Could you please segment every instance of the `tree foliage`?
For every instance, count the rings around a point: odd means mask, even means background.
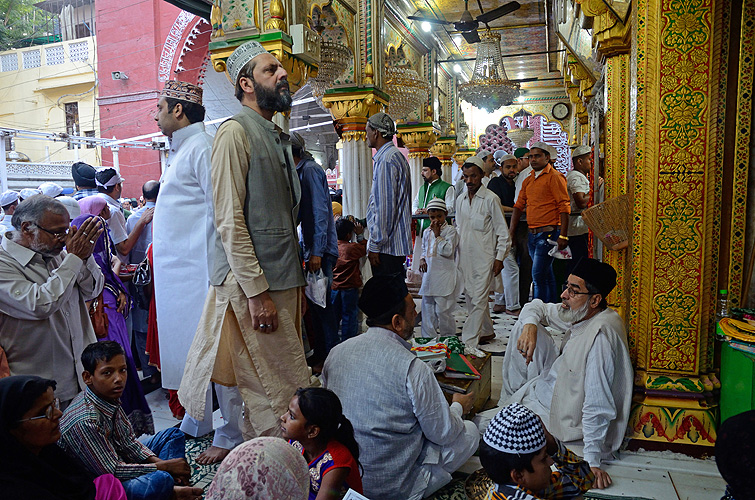
[[[52,19],[56,16],[33,5],[40,0],[0,0],[0,52],[23,44],[22,40],[52,34],[53,26]]]

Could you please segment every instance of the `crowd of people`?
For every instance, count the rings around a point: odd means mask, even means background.
[[[413,201],[408,161],[394,143],[395,123],[385,112],[368,117],[365,138],[374,151],[373,179],[365,220],[342,214],[329,195],[326,176],[297,133],[285,134],[272,118],[292,106],[285,68],[256,41],[239,45],[225,63],[243,110],[220,125],[214,139],[205,130],[201,87],[168,80],[157,104],[155,120],[171,146],[161,180],[145,182],[140,201],[121,199],[124,179],[117,170],[76,163],[71,171],[77,190],[68,198],[56,185],[0,194],[4,215],[0,259],[0,419],[0,473],[7,498],[90,498],[120,500],[275,498],[322,500],[340,498],[349,488],[372,499],[422,499],[439,490],[476,451],[492,482],[490,498],[568,498],[612,483],[602,464],[620,448],[628,418],[633,376],[623,322],[605,301],[617,282],[613,267],[588,257],[586,229],[579,214],[588,204],[590,148],[578,147],[573,152],[574,170],[565,176],[554,168],[555,148],[541,141],[511,153],[483,151],[463,162],[456,186],[442,181],[442,165],[436,157],[423,161],[423,184]],[[421,336],[457,336],[454,309],[462,293],[469,313],[460,332],[467,354],[480,356],[479,345],[494,337],[489,298],[494,291],[493,311],[518,316],[503,361],[503,388],[498,408],[467,421],[476,394],[454,393],[448,402],[430,367],[410,350],[419,314],[406,284],[406,261],[412,255],[414,268],[422,277]],[[207,492],[191,485],[184,440],[212,432],[214,399],[223,417],[210,447],[195,459],[199,465],[222,462]],[[145,380],[168,390],[170,408],[181,424],[156,433],[137,367]],[[565,277],[556,279],[549,250],[570,247],[573,257]],[[326,283],[324,302],[303,293],[306,284]],[[561,346],[556,346],[546,327],[568,332]],[[583,442],[585,459],[572,453],[564,443]],[[306,341],[312,349],[308,367]]]

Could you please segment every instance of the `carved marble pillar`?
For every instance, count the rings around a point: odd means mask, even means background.
[[[457,150],[456,138],[451,128],[449,136],[443,137],[439,137],[435,144],[431,147],[430,151],[432,155],[438,157],[442,165],[442,175],[441,177],[443,181],[453,184],[452,175],[453,156]]]
[[[396,136],[409,151],[409,160],[412,188],[412,200],[415,199],[419,189],[423,182],[421,175],[422,161],[426,158],[430,156],[430,148],[437,140],[440,134],[440,129],[436,122],[426,122],[422,123],[398,124]]]
[[[387,94],[372,86],[360,86],[327,91],[323,98],[323,103],[333,116],[336,128],[342,138],[343,146],[341,172],[343,183],[343,215],[353,215],[359,218],[365,218],[372,181],[372,151],[367,143],[364,129],[368,118],[373,114],[384,110],[388,99]]]

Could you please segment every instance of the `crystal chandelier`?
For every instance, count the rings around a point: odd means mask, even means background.
[[[519,83],[509,80],[505,72],[502,60],[500,46],[501,34],[487,31],[482,33],[477,48],[477,53],[473,75],[470,81],[459,86],[459,97],[476,107],[491,112],[505,105],[509,105],[519,96],[520,88]]]
[[[353,60],[353,55],[350,49],[346,46],[337,42],[321,40],[321,56],[317,76],[309,79],[309,82],[313,97],[321,108],[325,109],[322,102],[322,98],[327,90],[331,88],[336,80],[344,74],[352,64]]]
[[[428,100],[431,88],[429,82],[421,78],[416,71],[406,66],[391,66],[385,68],[385,90],[390,96],[387,113],[396,120],[406,119],[411,113],[415,111],[424,103]]]

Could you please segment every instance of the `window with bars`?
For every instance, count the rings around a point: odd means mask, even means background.
[[[87,137],[95,137],[95,131],[85,131],[84,134]],[[87,143],[86,149],[92,149],[96,147],[93,143]]]
[[[79,135],[80,128],[79,127],[79,117],[78,102],[71,103],[65,103],[66,131],[69,136],[75,135]],[[74,149],[74,147],[70,142],[68,145],[68,149]]]

